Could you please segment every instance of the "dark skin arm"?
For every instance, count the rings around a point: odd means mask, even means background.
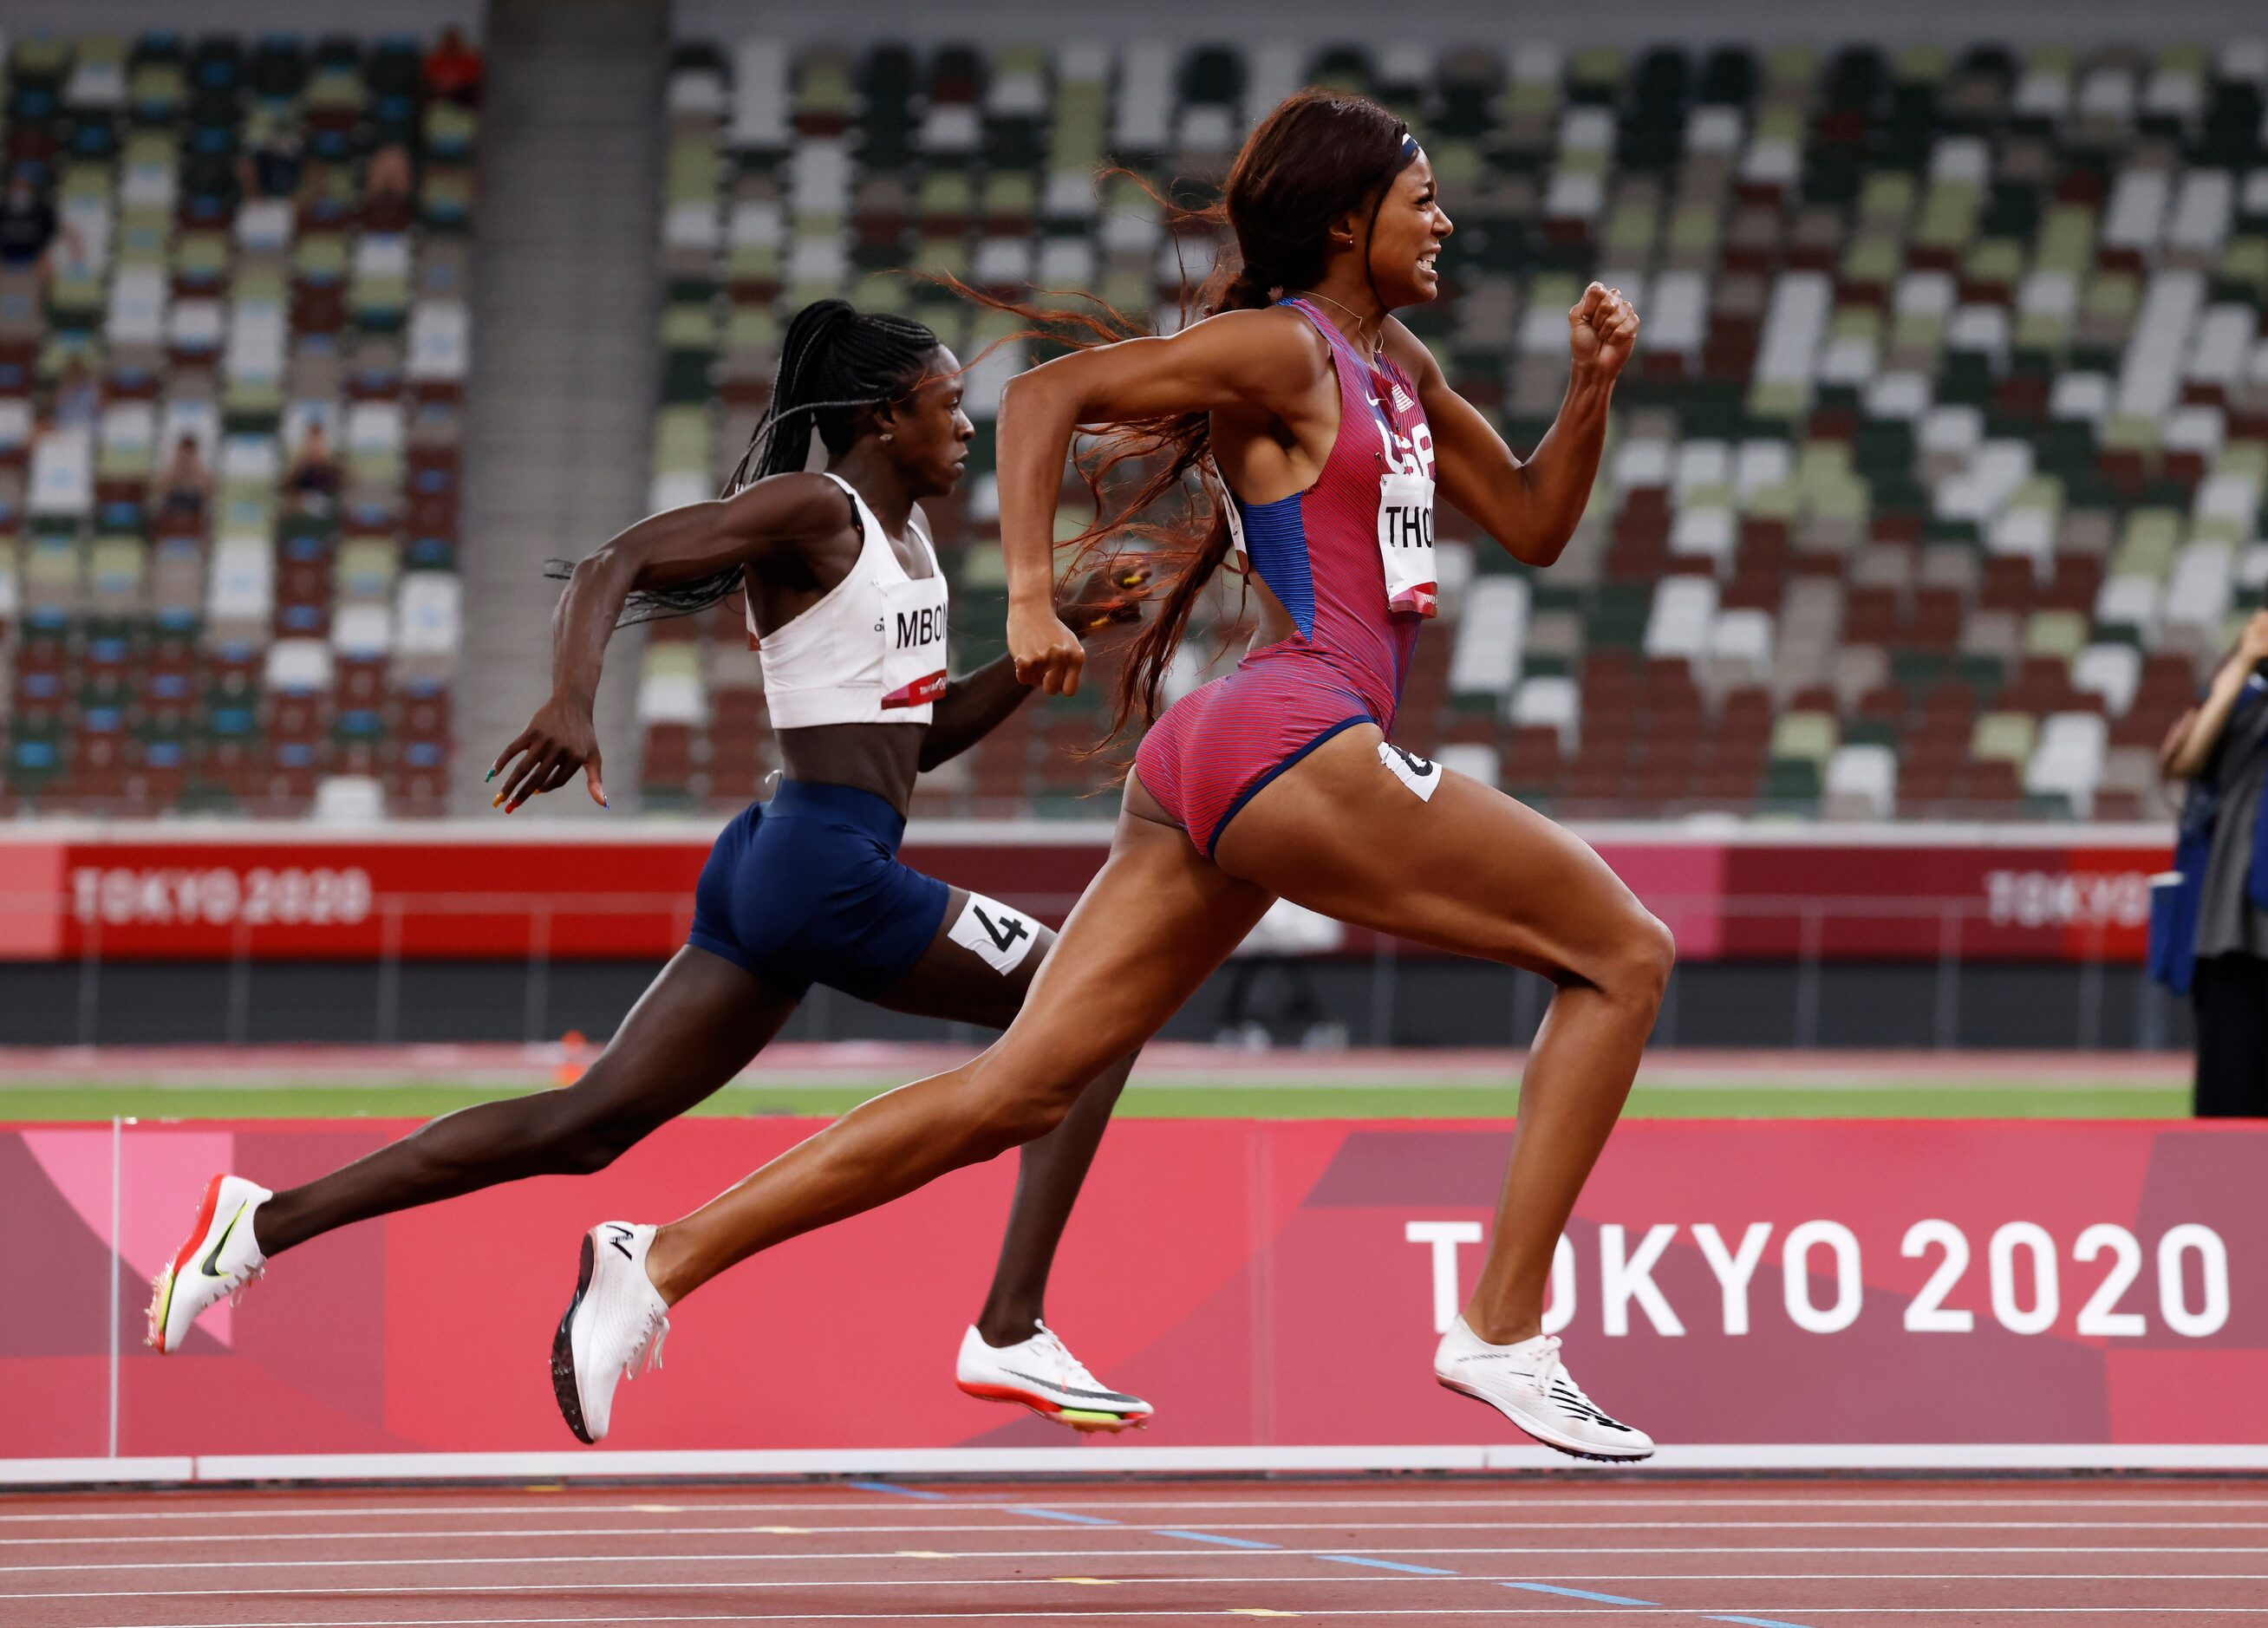
[[[917,763],[924,772],[965,752],[999,725],[1035,692],[1016,676],[1013,659],[1005,653],[971,674],[951,681],[945,696],[933,704],[932,721]],[[1120,563],[1094,571],[1073,597],[1058,608],[1064,622],[1084,640],[1112,625],[1139,620],[1141,591],[1148,583],[1151,570],[1145,564]]]
[[[1432,433],[1440,497],[1476,523],[1516,559],[1541,568],[1557,562],[1587,505],[1602,453],[1613,383],[1630,355],[1638,328],[1638,316],[1618,292],[1594,282],[1570,313],[1571,372],[1567,391],[1554,423],[1527,460],[1517,458],[1480,411],[1454,392],[1430,350],[1397,320],[1387,323],[1384,348],[1414,378]]]
[[[949,681],[946,693],[932,704],[932,718],[917,761],[924,773],[962,754],[995,729],[1027,700],[1034,691],[1016,679],[1012,661],[1004,654],[972,673]]]
[[[820,475],[798,472],[760,480],[727,499],[691,505],[650,517],[624,530],[578,564],[554,616],[554,689],[552,696],[494,762],[489,777],[506,777],[492,804],[511,812],[536,794],[558,788],[586,765],[590,796],[603,807],[606,803],[593,711],[607,645],[631,591],[692,582],[723,570],[810,549],[848,525],[849,509],[841,490]]]

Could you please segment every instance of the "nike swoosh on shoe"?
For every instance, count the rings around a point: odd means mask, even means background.
[[[240,1204],[227,1225],[216,1240],[200,1263],[199,1270],[208,1278],[218,1278],[225,1275],[216,1269],[219,1254],[249,1206]]]
[[[1137,1399],[1120,1393],[1078,1389],[1019,1371],[1003,1368],[1002,1372],[1039,1386],[1056,1394],[1100,1401],[1130,1403]]]

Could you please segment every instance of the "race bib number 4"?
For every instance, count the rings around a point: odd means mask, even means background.
[[[970,950],[1002,976],[1013,972],[1038,939],[1039,930],[1027,916],[973,891],[948,933],[952,941]]]
[[[1388,609],[1431,617],[1438,612],[1438,586],[1432,523],[1435,482],[1421,474],[1396,471],[1381,475],[1377,529]]]

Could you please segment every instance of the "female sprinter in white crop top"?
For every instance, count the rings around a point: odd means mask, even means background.
[[[605,803],[592,709],[608,638],[621,621],[697,611],[743,589],[786,771],[770,801],[749,807],[719,836],[698,883],[689,944],[667,964],[591,1069],[572,1087],[460,1110],[332,1175],[273,1194],[239,1175],[216,1175],[188,1241],[156,1285],[150,1343],[177,1351],[199,1312],[249,1280],[272,1256],[339,1226],[538,1174],[594,1171],[733,1078],[781,1028],[814,982],[909,1013],[1004,1028],[1020,1005],[1054,935],[1025,914],[911,870],[895,858],[917,773],[964,752],[1029,697],[1005,656],[960,681],[946,676],[946,584],[916,505],[954,490],[974,430],[961,409],[961,365],[924,326],[828,300],[806,307],[788,324],[773,400],[725,497],[649,517],[575,565],[555,622],[555,693],[491,770],[506,812],[585,771],[591,797]],[[962,1342],[956,1380],[969,1394],[1024,1404],[1081,1429],[1119,1429],[1147,1420],[1147,1403],[1101,1385],[1044,1326],[1042,1302],[1056,1244],[1133,1058],[1112,1063],[1058,1131],[1025,1151],[1006,1238],[986,1307]],[[586,1442],[606,1436],[615,1381],[659,1347],[666,1311],[644,1266],[652,1227],[608,1222],[586,1235],[575,1299],[555,1339],[552,1377],[566,1422]],[[1138,613],[1141,571],[1088,582],[1064,615],[1088,630]],[[814,427],[830,455],[825,474],[804,473]]]

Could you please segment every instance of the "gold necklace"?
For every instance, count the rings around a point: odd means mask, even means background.
[[[1320,300],[1333,306],[1348,316],[1354,324],[1356,335],[1360,337],[1364,333],[1363,320],[1359,315],[1336,300],[1311,289],[1306,292],[1306,298]],[[1373,339],[1371,353],[1366,359],[1373,369],[1377,365],[1380,341]]]

